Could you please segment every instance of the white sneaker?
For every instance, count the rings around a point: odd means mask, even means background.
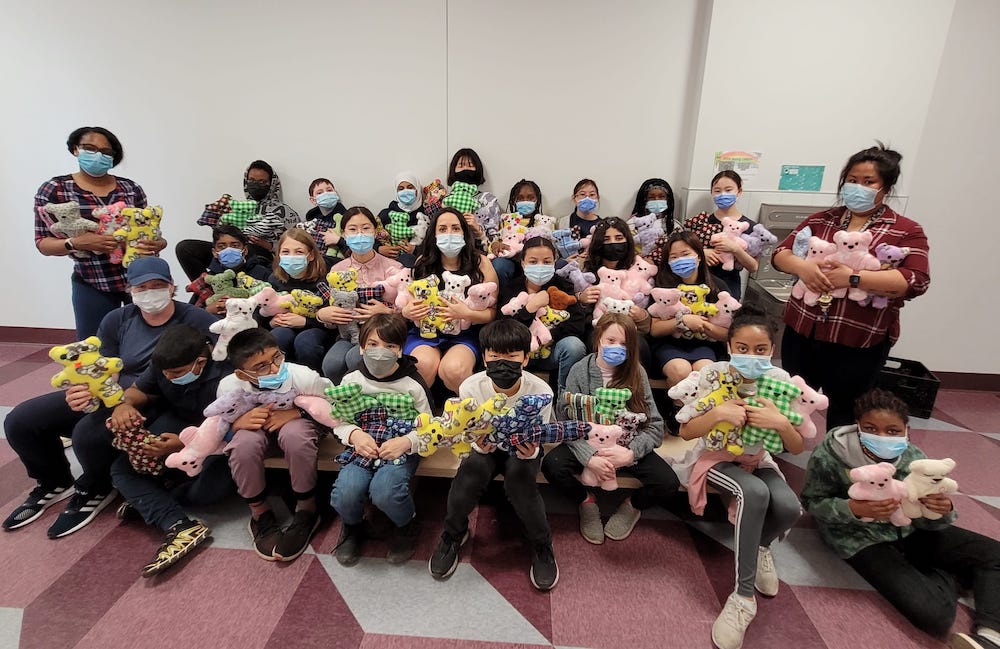
[[[712,638],[714,645],[720,649],[741,649],[745,633],[747,628],[756,615],[756,602],[752,600],[749,601],[735,593],[729,596],[721,613],[712,626]]]
[[[757,568],[754,585],[756,590],[761,594],[767,597],[773,597],[778,593],[779,587],[779,581],[774,561],[773,555],[769,547],[759,547],[758,555]]]

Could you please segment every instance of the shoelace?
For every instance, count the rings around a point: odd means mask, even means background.
[[[728,624],[736,628],[746,629],[753,618],[751,611],[738,602],[733,602],[736,604],[732,606],[727,605],[724,610],[726,616],[726,620]]]
[[[775,572],[775,566],[772,553],[769,551],[764,551],[760,553],[759,559],[760,563],[760,568],[766,572]]]

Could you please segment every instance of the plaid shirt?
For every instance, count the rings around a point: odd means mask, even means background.
[[[120,201],[131,207],[147,207],[147,197],[139,185],[126,178],[116,177],[116,186],[106,197],[98,198],[95,194],[79,187],[70,174],[52,178],[39,188],[34,199],[35,214],[34,227],[34,235],[36,247],[41,240],[54,236],[48,228],[55,222],[53,218],[43,210],[45,205],[76,201],[80,206],[82,217],[97,221],[92,216],[92,212],[97,208]],[[92,253],[90,258],[72,258],[74,262],[74,274],[88,284],[103,292],[124,292],[126,285],[124,269],[120,264],[113,264],[107,254]]]
[[[905,301],[926,293],[930,283],[929,266],[929,248],[926,235],[919,224],[885,207],[883,213],[872,222],[868,230],[873,236],[871,250],[881,243],[910,248],[911,252],[897,269],[907,281],[908,288],[902,298],[891,299],[886,309],[878,309],[847,299],[835,299],[828,309],[826,321],[821,321],[821,305],[807,306],[801,299],[789,298],[784,311],[784,322],[801,335],[808,337],[812,335],[817,340],[836,343],[851,347],[866,348],[879,344],[888,336],[893,345],[899,338],[899,312]],[[775,248],[772,258],[784,250],[790,250],[797,232],[806,226],[811,227],[813,235],[831,243],[834,235],[839,229],[845,207],[838,207],[814,214],[806,219]]]

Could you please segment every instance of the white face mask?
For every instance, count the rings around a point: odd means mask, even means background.
[[[156,314],[162,312],[170,303],[172,299],[170,288],[163,288],[161,289],[152,289],[132,294],[132,301],[139,309],[148,314]]]

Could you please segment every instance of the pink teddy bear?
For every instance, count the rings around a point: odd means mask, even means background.
[[[518,232],[511,229],[506,229],[500,233],[500,241],[508,247],[498,255],[491,253],[488,256],[489,260],[498,257],[511,258],[520,253],[523,248],[523,244],[525,236],[523,232]]]
[[[621,300],[630,299],[630,297],[624,288],[628,273],[626,270],[616,270],[602,267],[598,269],[599,282],[597,285],[601,292],[601,297],[608,297]]]
[[[811,413],[828,408],[829,398],[812,389],[801,376],[791,376],[791,383],[801,390],[801,394],[792,404],[793,409],[803,417],[803,423],[797,427],[797,431],[805,438],[814,438],[818,430],[811,418]]]
[[[495,305],[497,300],[498,286],[496,282],[485,282],[472,286],[468,290],[468,294],[465,299],[465,303],[472,311],[479,311],[487,309]],[[471,321],[462,319],[461,324],[461,330],[467,330],[471,325]]]
[[[410,269],[402,267],[396,267],[388,269],[384,280],[375,284],[383,287],[383,301],[387,304],[394,305],[399,294],[400,288],[397,278],[405,274],[407,279],[407,285],[410,279]]]
[[[676,288],[652,288],[651,295],[652,302],[647,310],[651,317],[667,320],[675,318],[677,313],[691,313],[690,309],[681,302],[681,291]]]
[[[908,494],[906,486],[902,481],[893,479],[896,469],[892,464],[886,462],[854,468],[848,473],[854,482],[848,490],[849,498],[862,501],[903,500]],[[902,509],[898,507],[890,516],[890,522],[897,527],[905,526],[911,524],[911,519],[903,513]],[[871,522],[875,519],[862,517],[862,522]]]
[[[841,230],[834,234],[834,242],[838,248],[834,259],[855,271],[866,270],[880,270],[879,261],[868,252],[872,239],[872,232],[849,232]],[[869,296],[866,290],[858,288],[841,288],[833,291],[833,296],[839,298],[846,296],[853,301],[862,302]]]
[[[279,295],[276,290],[269,286],[259,292],[254,298],[259,306],[261,315],[267,317],[271,317],[290,310],[295,300],[289,295]]]
[[[820,265],[825,261],[833,257],[837,253],[837,248],[836,244],[828,242],[818,237],[812,236],[809,240],[809,247],[805,259]],[[805,304],[809,306],[814,306],[821,294],[811,291],[800,278],[792,288],[791,295],[793,298],[802,299]]]
[[[718,310],[717,314],[709,317],[709,322],[716,325],[728,328],[731,325],[735,312],[741,308],[742,304],[726,291],[722,291],[718,295],[716,306]]]
[[[505,305],[501,308],[501,312],[503,315],[512,316],[527,305],[530,298],[529,294],[525,291],[523,291],[513,298]]]
[[[641,257],[637,257],[635,263],[627,272],[623,285],[624,291],[636,305],[645,308],[649,302],[649,297],[654,279],[657,272],[657,267]]]
[[[741,236],[751,225],[738,219],[734,219],[730,217],[723,217],[722,221],[723,231],[712,235],[710,240],[710,244],[714,246],[726,239],[746,251],[748,244]],[[735,257],[733,253],[725,251],[717,251],[717,254],[721,261],[721,268],[725,270],[733,270],[735,265]]]
[[[622,428],[617,425],[590,424],[592,428],[587,436],[588,443],[597,450],[614,447],[623,434]],[[602,482],[592,470],[585,466],[582,471],[580,477],[581,483],[588,486],[599,486],[604,490],[610,491],[618,488],[617,478]]]

